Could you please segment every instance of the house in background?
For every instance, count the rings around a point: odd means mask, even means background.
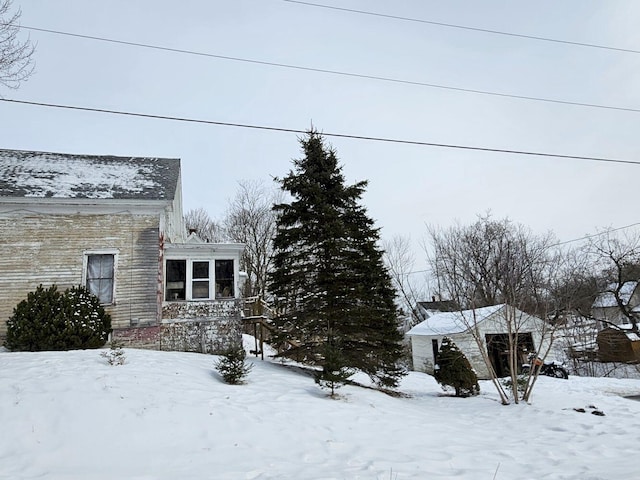
[[[596,321],[599,330],[596,338],[597,346],[597,358],[602,362],[613,362],[636,363],[640,362],[640,332],[633,330],[633,324],[628,315],[632,316],[640,326],[640,281],[628,281],[623,283],[619,290],[618,295],[622,307],[618,302],[614,293],[619,284],[610,284],[605,291],[600,293],[596,298],[592,306],[591,312]]]
[[[0,150],[0,309],[0,338],[6,334],[6,321],[11,315],[14,307],[39,285],[57,285],[60,290],[76,285],[83,285],[96,295],[112,318],[113,335],[131,345],[151,348],[211,352],[217,353],[241,341],[240,274],[239,265],[243,244],[206,244],[193,237],[187,238],[183,219],[180,159],[140,158],[64,154],[8,150]]]
[[[501,304],[470,310],[438,313],[431,316],[411,329],[407,334],[411,342],[414,370],[433,374],[437,360],[437,356],[444,337],[450,338],[466,356],[480,379],[490,379],[490,374],[484,359],[484,355],[488,356],[492,366],[498,377],[508,376],[508,340],[507,315],[513,315],[512,321],[518,325],[518,338],[519,364],[526,363],[528,353],[536,351],[546,351],[550,345],[548,340],[543,335],[545,328],[544,321],[505,304]],[[475,329],[480,340],[482,351],[472,333]]]
[[[618,295],[623,305],[622,309],[618,303],[614,294],[617,288],[618,284],[610,284],[607,289],[599,294],[596,298],[592,306],[591,311],[592,316],[597,320],[598,325],[601,330],[613,326],[627,327],[631,325],[629,318],[625,315],[623,308],[631,314],[638,314],[640,320],[640,290],[638,281],[628,281],[622,284]]]
[[[460,309],[459,308],[454,300],[437,300],[435,296],[433,296],[431,301],[423,301],[417,302],[417,312],[421,320],[425,320],[430,317],[436,314],[455,311]]]

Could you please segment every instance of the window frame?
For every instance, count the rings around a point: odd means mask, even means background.
[[[224,257],[220,258],[210,257],[204,258],[197,256],[192,257],[186,256],[173,255],[164,258],[164,275],[163,296],[164,302],[203,302],[219,300],[230,300],[236,298],[237,282],[237,259]],[[183,261],[186,263],[185,274],[185,299],[167,299],[167,261]],[[232,278],[231,277],[232,295],[225,297],[217,296],[215,291],[216,287],[216,262],[222,260],[231,262]],[[194,283],[203,283],[208,282],[208,294],[207,298],[194,298],[193,293]],[[208,263],[208,278],[194,278],[194,273],[193,269],[196,263]]]
[[[213,277],[211,270],[211,260],[204,260],[194,259],[190,262],[191,270],[191,276],[190,285],[191,289],[190,296],[193,301],[207,300],[211,299],[211,287],[212,281],[215,275],[215,272],[213,272]],[[196,262],[197,263],[207,264],[207,277],[195,277],[194,272]],[[207,296],[194,298],[194,287],[198,284],[205,284],[206,282]]]
[[[87,283],[88,279],[88,273],[89,257],[100,255],[111,255],[113,258],[112,281],[111,302],[104,302],[100,299],[100,305],[107,306],[116,305],[116,300],[118,263],[119,251],[116,249],[92,249],[83,251],[83,263],[82,270],[81,285],[89,290]]]
[[[235,268],[235,263],[233,259],[220,258],[218,259],[214,259],[214,269],[215,295],[216,299],[224,299],[235,298],[236,281]],[[218,269],[218,262],[231,262],[231,278],[218,279],[216,272]],[[222,293],[218,294],[218,283],[224,281],[225,283],[230,281],[231,286],[230,290],[230,295],[224,296]],[[225,287],[221,287],[223,292]]]

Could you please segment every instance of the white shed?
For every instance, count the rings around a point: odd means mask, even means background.
[[[449,337],[465,355],[480,379],[489,379],[490,375],[477,342],[472,333],[474,328],[494,369],[499,377],[509,375],[507,353],[508,337],[507,318],[517,327],[520,363],[525,363],[528,353],[535,351],[545,351],[549,345],[549,340],[543,337],[545,326],[541,319],[504,304],[469,310],[437,313],[414,327],[407,333],[411,342],[414,370],[433,374],[438,352],[444,337]]]

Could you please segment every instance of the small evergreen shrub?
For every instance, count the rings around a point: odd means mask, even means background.
[[[521,395],[524,394],[529,383],[529,375],[524,373],[517,376],[516,385],[516,389]],[[505,378],[500,382],[505,386],[513,391],[513,383],[511,378]]]
[[[122,365],[126,362],[126,355],[123,349],[123,343],[116,341],[112,341],[110,346],[110,350],[101,353],[102,357],[106,358],[108,363],[113,366]]]
[[[479,390],[478,379],[468,360],[452,340],[444,336],[440,350],[438,353],[437,364],[434,374],[435,379],[443,386],[443,389],[450,387],[454,388],[456,397],[465,397],[479,395]]]
[[[354,374],[355,370],[346,366],[346,362],[337,341],[334,339],[330,338],[323,347],[323,355],[322,370],[317,371],[314,376],[314,380],[320,387],[329,389],[331,397],[335,397],[335,390],[345,384],[350,376]]]
[[[16,351],[55,351],[101,347],[106,341],[111,328],[111,319],[100,304],[98,299],[87,291],[84,287],[73,287],[60,294],[54,284],[46,290],[41,284],[35,291],[28,294],[27,299],[20,302],[14,309],[13,314],[7,322],[7,334],[5,345],[8,349]]]
[[[246,353],[242,347],[229,349],[220,359],[216,361],[214,365],[216,369],[226,383],[235,385],[243,383],[245,378],[251,370],[253,365],[245,363]]]

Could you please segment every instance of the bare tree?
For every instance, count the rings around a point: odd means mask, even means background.
[[[536,236],[528,229],[507,219],[494,221],[487,213],[469,226],[456,225],[447,229],[428,227],[432,250],[429,254],[431,264],[442,290],[440,294],[472,312],[464,321],[477,344],[478,348],[503,403],[509,403],[508,397],[496,374],[489,357],[484,338],[479,333],[475,312],[477,308],[504,303],[506,305],[504,322],[507,338],[506,349],[514,402],[529,399],[536,379],[536,375],[531,375],[521,395],[517,389],[519,364],[522,360],[520,334],[528,317],[517,312],[525,312],[543,318],[542,331],[538,332],[540,340],[534,347],[537,353],[543,358],[547,355],[552,335],[552,327],[546,320],[551,307],[549,291],[551,281],[559,264],[559,259],[551,248],[555,241],[552,235]]]
[[[267,276],[272,265],[273,247],[273,240],[276,230],[276,214],[273,210],[273,204],[281,202],[282,190],[267,187],[262,181],[241,181],[235,197],[230,201],[224,221],[224,229],[228,238],[232,241],[245,244],[245,249],[242,259],[242,265],[248,276],[244,289],[245,297],[259,296],[264,298],[267,294]]]
[[[609,230],[590,237],[585,250],[586,255],[591,259],[594,271],[600,271],[608,284],[601,292],[610,294],[613,298],[621,315],[627,319],[627,323],[631,324],[633,332],[638,332],[638,320],[632,310],[634,306],[629,304],[623,290],[627,281],[637,281],[640,276],[640,234],[626,231],[617,234]],[[607,318],[597,319],[607,324]]]
[[[383,242],[384,255],[384,259],[398,296],[398,300],[403,311],[411,316],[410,327],[414,326],[422,320],[417,308],[417,304],[424,292],[415,280],[415,257],[411,247],[411,243],[409,238],[401,235],[397,235]]]
[[[216,243],[224,241],[224,238],[222,229],[218,223],[213,220],[205,209],[200,207],[196,209],[192,209],[187,212],[184,217],[186,227],[188,232],[195,232],[203,241],[211,243]]]
[[[10,11],[12,6],[12,0],[0,0],[0,83],[6,87],[15,89],[19,87],[20,82],[27,80],[33,72],[34,68],[33,57],[35,46],[31,43],[29,39],[23,42],[18,37],[20,27],[19,20],[21,16],[21,12],[19,8],[13,15]]]

